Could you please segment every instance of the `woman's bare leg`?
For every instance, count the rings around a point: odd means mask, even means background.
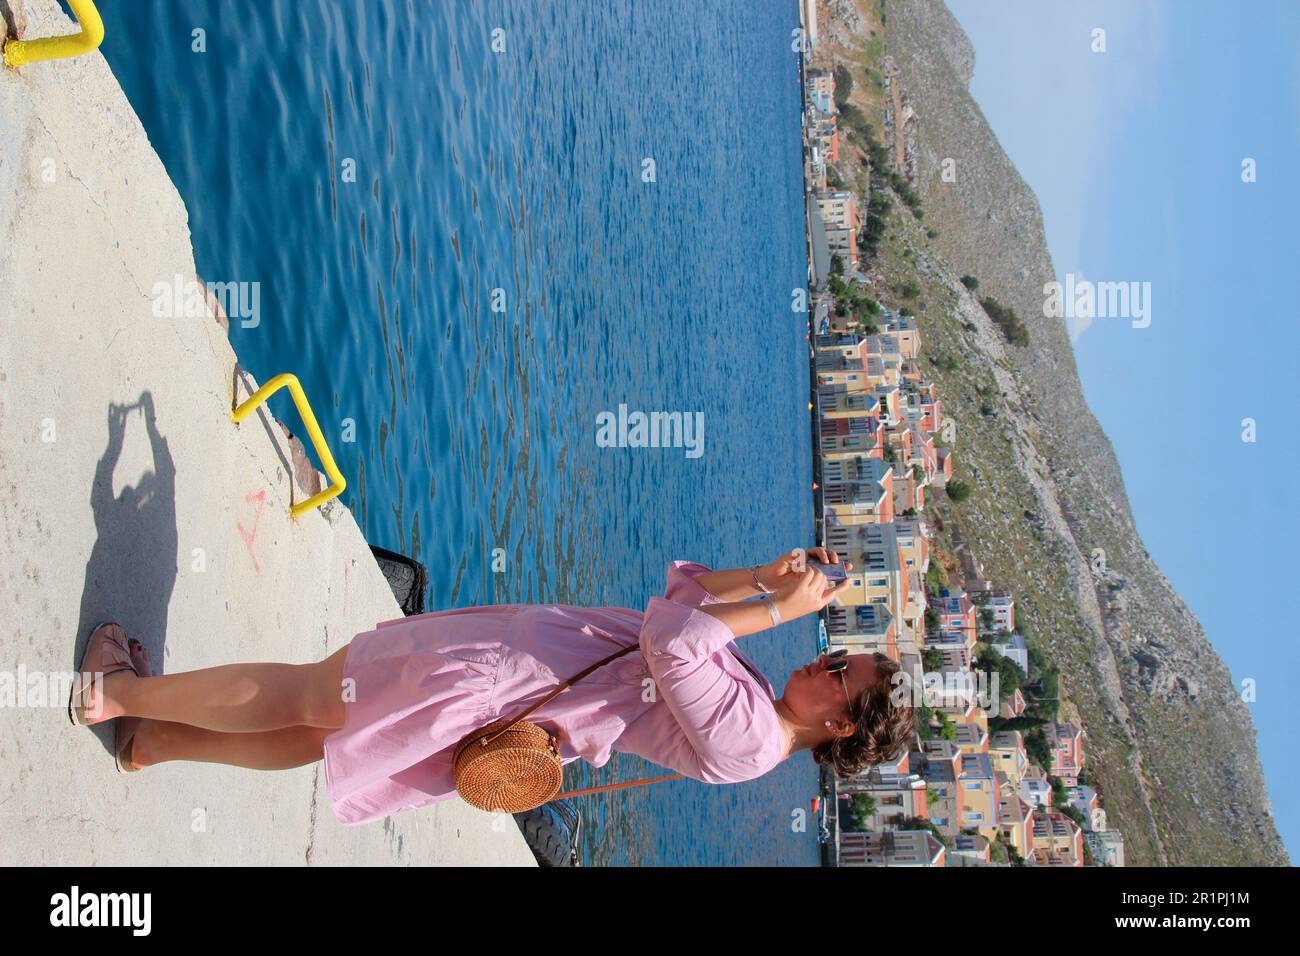
[[[230,664],[188,672],[141,678],[127,671],[110,675],[104,682],[105,699],[103,720],[122,715],[176,723],[223,733],[250,734],[303,726],[336,729],[345,723],[342,684],[346,646],[319,663],[300,665],[273,663]]]
[[[194,761],[225,764],[259,770],[284,770],[322,760],[324,739],[335,730],[328,728],[298,726],[263,732],[241,733],[222,733],[173,722],[141,720],[133,739],[131,761],[137,768],[170,761]]]

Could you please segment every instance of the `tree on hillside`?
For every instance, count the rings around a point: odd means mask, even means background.
[[[969,498],[973,490],[972,486],[967,482],[960,480],[949,481],[946,488],[949,498],[954,502],[959,503]]]
[[[1023,347],[1028,345],[1029,337],[1027,328],[1012,309],[1003,306],[991,297],[985,297],[979,301],[985,311],[1003,333],[1005,338],[1012,344]]]
[[[984,671],[987,675],[988,687],[992,688],[992,674],[998,674],[998,694],[1000,698],[1010,697],[1027,679],[1023,670],[1015,661],[990,649],[988,653],[980,656],[973,669]]]
[[[1022,734],[1026,752],[1032,762],[1043,768],[1050,768],[1052,763],[1052,752],[1041,726],[1032,729]]]
[[[968,290],[973,291],[977,290],[979,286],[979,282],[975,277],[968,275],[963,275],[960,280],[961,282]]]
[[[840,64],[835,66],[833,71],[834,87],[834,98],[837,109],[843,110],[844,105],[848,103],[852,93],[854,84],[852,75],[846,66]]]

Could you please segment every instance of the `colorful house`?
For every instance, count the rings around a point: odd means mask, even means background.
[[[894,525],[897,539],[904,558],[904,565],[910,571],[924,575],[928,569],[930,561],[930,541],[932,534],[923,519],[919,517],[895,518]]]
[[[903,316],[888,309],[883,309],[878,325],[879,335],[893,338],[898,344],[899,351],[904,359],[916,359],[920,351],[921,338],[915,318],[911,316]]]
[[[1101,866],[1125,866],[1124,842],[1122,832],[1114,830],[1084,832],[1084,839],[1090,850],[1095,864]]]
[[[976,608],[964,590],[954,584],[940,589],[938,593],[932,597],[932,605],[940,615],[940,631],[945,632],[955,632],[964,641],[969,641],[972,647],[977,638],[976,623]]]
[[[923,740],[920,751],[912,751],[909,755],[910,766],[927,784],[928,818],[939,830],[947,835],[954,835],[961,829],[958,825],[959,807],[957,792],[957,781],[960,752],[953,742],[941,739]]]
[[[955,866],[986,866],[991,864],[991,842],[980,834],[960,833],[952,841],[949,856],[949,864]]]
[[[1025,775],[1029,766],[1029,759],[1024,744],[1023,735],[1017,730],[1002,730],[991,735],[989,739],[988,752],[992,763],[995,769],[1005,774],[1008,780],[1017,787]]]
[[[903,462],[910,468],[919,467],[922,473],[921,484],[927,484],[932,481],[937,471],[937,447],[932,436],[913,426],[908,428],[910,446],[908,456]]]
[[[1015,602],[1011,592],[1004,590],[988,592],[983,608],[992,614],[994,629],[1010,633],[1015,631]]]
[[[817,389],[819,411],[822,419],[832,421],[837,419],[860,418],[865,419],[869,418],[880,419],[884,418],[880,399],[874,393],[850,389],[843,384],[820,384]]]
[[[901,617],[906,605],[907,576],[902,554],[893,524],[840,525],[831,523],[832,512],[828,512],[825,533],[825,546],[838,552],[843,559],[854,564],[849,574],[847,586],[841,590],[837,599],[841,605],[883,604],[895,617]]]
[[[828,355],[819,354],[817,358],[817,385],[833,385],[842,386],[848,391],[866,391],[869,387],[867,374],[859,359],[847,359],[840,355],[832,353]]]
[[[998,806],[998,822],[999,830],[1009,844],[1015,848],[1022,858],[1027,858],[1032,853],[1033,843],[1033,807],[1012,790],[1002,790]]]
[[[861,227],[858,218],[857,199],[855,194],[846,190],[817,193],[814,198],[822,219],[826,225],[828,231],[832,229],[842,229],[856,231]]]
[[[1090,787],[1080,785],[1075,787],[1070,787],[1066,790],[1070,806],[1079,811],[1084,817],[1084,830],[1099,831],[1107,829],[1106,810],[1101,806],[1100,795]]]
[[[855,525],[893,521],[895,498],[893,486],[894,476],[892,469],[880,458],[867,455],[841,456],[822,460],[822,483],[824,515],[827,526],[836,525]]]
[[[939,429],[942,421],[941,412],[942,407],[937,386],[931,382],[909,382],[904,393],[907,419],[925,432],[932,433]]]
[[[885,604],[865,604],[854,606],[832,604],[827,607],[827,634],[832,649],[846,648],[852,653],[884,653],[892,660],[900,660],[896,629],[893,616]]]
[[[807,86],[809,99],[815,109],[824,114],[832,114],[837,112],[834,97],[835,84],[833,74],[826,71],[820,71],[807,74]]]
[[[823,428],[821,444],[822,457],[824,461],[864,455],[883,459],[884,439],[883,425],[877,419],[874,430],[859,430],[849,434],[827,434]]]
[[[964,754],[988,753],[990,736],[987,729],[973,723],[963,723],[955,725],[956,736],[953,742],[957,745],[960,752]]]
[[[937,475],[941,476],[945,482],[952,477],[953,471],[953,467],[952,454],[950,450],[945,448],[936,448],[936,457]]]
[[[868,381],[874,386],[898,386],[903,382],[902,374],[904,359],[899,349],[897,338],[892,336],[874,334],[866,337],[863,353],[864,362],[868,372]]]
[[[983,835],[991,839],[997,839],[997,816],[996,807],[1000,796],[997,783],[989,756],[986,752],[960,753],[958,760],[957,792],[959,800],[959,829],[976,829]]]
[[[1078,776],[1082,770],[1084,757],[1082,728],[1072,723],[1063,723],[1054,721],[1044,726],[1044,731],[1048,744],[1052,751],[1052,775],[1058,777],[1066,787],[1077,786]]]
[[[1025,860],[1028,864],[1043,866],[1064,866],[1083,867],[1083,831],[1071,818],[1059,812],[1036,809],[1033,814],[1033,855]]]
[[[1029,661],[1027,644],[1020,634],[1004,635],[1000,638],[990,642],[991,648],[1001,655],[1013,661],[1028,675],[1029,671]]]
[[[877,768],[872,769],[838,784],[839,794],[850,796],[861,793],[870,795],[875,805],[875,811],[860,823],[867,830],[883,829],[895,825],[897,821],[908,818],[928,818],[928,807],[925,781],[917,774],[908,772],[899,773],[891,772],[873,773]]]
[[[911,466],[896,460],[892,465],[893,474],[894,508],[896,513],[917,512],[924,510],[924,482],[918,480]]]
[[[873,388],[871,393],[879,400],[879,410],[877,414],[884,422],[887,429],[897,428],[902,419],[902,401],[899,386],[879,385]]]
[[[1027,706],[1026,700],[1020,689],[1016,688],[1011,695],[1003,697],[998,712],[998,716],[1008,719],[1017,717],[1024,713]]]
[[[1032,807],[1050,809],[1052,790],[1043,773],[1037,766],[1031,764],[1019,784],[1019,796]]]
[[[893,830],[858,832],[844,832],[840,833],[838,861],[840,866],[889,866],[934,867],[946,866],[946,849],[929,830]]]

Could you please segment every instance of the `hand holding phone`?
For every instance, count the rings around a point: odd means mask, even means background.
[[[816,569],[821,571],[826,578],[828,584],[835,584],[847,578],[847,571],[842,563],[829,564],[807,559],[806,562],[807,567]]]

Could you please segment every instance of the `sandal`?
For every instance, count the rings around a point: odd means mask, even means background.
[[[72,683],[68,706],[68,716],[73,725],[89,725],[100,721],[92,721],[92,715],[86,701],[87,694],[99,684],[109,675],[126,670],[136,671],[131,659],[128,640],[122,627],[114,622],[104,622],[93,630],[77,674]]]
[[[115,732],[114,745],[115,765],[118,772],[135,772],[143,768],[133,763],[132,757],[135,735],[142,719],[137,717],[118,717]],[[135,670],[138,676],[145,677],[152,676],[150,663],[147,656],[147,650],[141,645],[141,662]]]

